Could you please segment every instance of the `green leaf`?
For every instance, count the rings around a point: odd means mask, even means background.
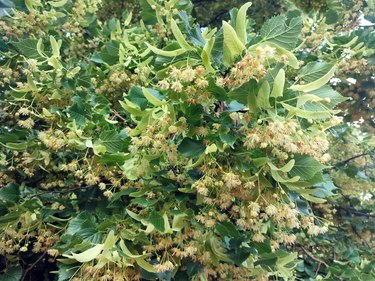
[[[222,61],[224,65],[228,67],[233,64],[236,58],[244,51],[245,47],[245,45],[241,42],[236,33],[236,32],[231,25],[224,21],[223,22],[223,34],[224,38],[223,43],[223,57]]]
[[[324,182],[315,185],[313,186],[317,189],[316,190],[313,194],[314,196],[322,198],[323,198],[334,195],[333,194],[332,190],[333,191],[338,188],[334,185],[334,184],[331,178],[328,174],[324,174],[326,175],[323,175]]]
[[[285,73],[284,69],[280,69],[278,73],[275,78],[272,91],[271,93],[271,97],[275,97],[275,98],[284,96],[283,95],[284,88],[285,82]]]
[[[284,108],[289,111],[289,116],[294,116],[294,115],[298,116],[302,118],[311,119],[324,119],[329,118],[334,114],[338,113],[340,111],[334,110],[328,110],[316,111],[315,109],[310,111],[308,110],[299,109],[299,108],[292,106],[282,102],[283,103],[281,103]]]
[[[217,152],[217,148],[218,149],[216,145],[217,144],[212,144],[208,146],[207,146],[205,150],[205,154],[209,154]]]
[[[221,245],[217,238],[216,238],[212,234],[208,236],[206,240],[209,248],[210,249],[212,254],[216,261],[220,261],[231,262],[231,260],[227,255],[225,252],[224,248]]]
[[[120,240],[119,244],[121,249],[127,258],[137,259],[138,258],[142,258],[147,256],[147,254],[143,254],[141,255],[137,254],[133,254],[127,247],[123,239],[120,239]]]
[[[256,96],[259,92],[259,88],[258,84],[256,80],[253,79],[243,84],[239,87],[232,90],[228,93],[228,97],[237,101],[242,104],[247,105],[252,113],[254,113],[258,111],[257,103],[256,100]]]
[[[110,65],[111,65],[115,64],[119,62],[119,53],[120,43],[116,41],[111,40],[105,44],[101,49],[100,54],[100,56],[99,56],[102,61]],[[92,60],[95,58],[93,57],[90,59]]]
[[[81,238],[85,241],[88,241],[93,243],[97,243],[101,242],[101,235],[98,231],[97,229],[97,225],[95,217],[91,214],[87,212],[81,212],[75,217],[71,220],[66,231],[66,234],[75,235]]]
[[[274,179],[275,180],[282,183],[292,183],[296,182],[300,180],[300,177],[298,176],[293,176],[295,177],[285,179],[284,177],[280,175],[280,174],[277,170],[271,169],[271,174]]]
[[[225,130],[224,128],[221,128],[219,134],[220,139],[222,142],[231,146],[233,146],[237,138],[229,129]]]
[[[164,219],[162,215],[158,212],[154,210],[150,213],[150,215],[148,219],[151,224],[158,230],[162,232],[166,231],[165,230]]]
[[[326,200],[321,198],[316,197],[309,194],[303,193],[300,195],[307,200],[314,203],[320,204],[326,202]]]
[[[185,222],[187,219],[188,215],[184,213],[180,213],[182,214],[178,214],[173,217],[172,225],[172,229],[175,231],[179,231],[184,227],[186,223]]]
[[[333,66],[325,75],[314,81],[307,84],[301,85],[294,85],[289,88],[292,90],[306,92],[310,92],[314,90],[318,89],[323,86],[333,77],[335,70],[335,66]]]
[[[155,94],[152,94],[156,91],[149,91],[149,89],[143,88],[142,87],[142,91],[145,97],[152,105],[156,106],[160,106],[166,104],[166,103],[165,99],[163,102],[160,98],[159,100],[160,93],[157,97]]]
[[[122,166],[127,158],[127,154],[125,153],[114,153],[112,154],[106,154],[102,156],[101,157],[97,162],[103,164],[111,166],[118,165]]]
[[[67,0],[61,0],[59,1],[49,1],[48,4],[52,6],[57,8],[59,7],[63,7],[67,2]]]
[[[258,168],[263,166],[268,163],[270,159],[266,157],[258,157],[260,158],[256,158],[252,159],[252,161],[257,168],[258,166]]]
[[[54,37],[50,35],[50,42],[52,50],[52,53],[54,57],[59,58],[60,56],[60,48],[58,43]]]
[[[295,162],[293,169],[288,173],[292,176],[298,176],[303,180],[308,180],[312,178],[316,173],[320,172],[328,166],[323,165],[313,158],[309,156],[302,155],[298,155],[294,158]]]
[[[288,50],[292,50],[296,45],[301,31],[302,25],[302,19],[299,17],[295,17],[290,20],[289,25],[286,24],[286,17],[282,16],[277,16],[268,20],[262,27],[260,31],[260,34],[264,41],[275,43],[279,46]]]
[[[205,151],[206,147],[203,143],[202,141],[194,140],[189,138],[185,138],[180,144],[178,147],[178,151],[184,156],[188,158],[191,158],[196,157],[203,153]]]
[[[68,109],[68,112],[72,118],[76,121],[77,125],[82,126],[84,126],[86,123],[86,115],[87,111],[84,104],[81,99],[77,99],[75,103]]]
[[[291,160],[281,168],[278,168],[270,162],[268,162],[268,164],[272,170],[276,171],[289,172],[293,167],[295,163],[295,160],[293,159]]]
[[[237,229],[232,223],[228,221],[224,221],[217,224],[215,230],[216,228],[217,233],[223,238],[225,237],[234,238],[241,238],[241,234],[240,233]]]
[[[133,103],[139,106],[139,108],[143,110],[146,109],[147,105],[148,105],[148,101],[144,95],[143,92],[142,88],[137,86],[133,86],[130,90],[128,94],[127,99]],[[157,98],[159,98],[158,95]]]
[[[58,281],[63,281],[70,280],[74,275],[77,271],[80,266],[81,265],[77,263],[75,264],[65,264],[61,262],[58,262],[57,264],[59,269],[58,272]]]
[[[123,165],[122,168],[124,175],[130,180],[134,180],[138,179],[137,166],[136,167],[137,159],[135,158],[131,158],[127,160],[126,160]]]
[[[158,199],[149,199],[142,197],[138,197],[140,198],[136,198],[130,201],[134,204],[136,204],[142,207],[149,207],[155,205],[158,201]]]
[[[13,150],[18,150],[22,151],[27,149],[28,145],[28,143],[27,142],[23,142],[21,143],[5,143],[7,144],[0,143],[1,144],[5,147]]]
[[[143,218],[139,215],[127,209],[126,210],[127,214],[132,218],[135,220],[140,222],[142,219]]]
[[[256,102],[259,107],[265,109],[271,108],[270,101],[269,103],[270,91],[270,86],[268,82],[269,81],[264,81],[259,89],[258,94],[256,98]]]
[[[299,96],[297,96],[297,107],[300,108],[304,106],[307,102],[312,102],[316,103],[321,101],[322,99],[319,97],[315,95],[311,94],[303,94]],[[324,112],[324,107],[323,110]]]
[[[331,109],[342,102],[343,102],[349,99],[348,98],[343,96],[339,93],[326,84],[325,86],[321,87],[320,88],[310,92],[308,92],[308,94],[312,94],[316,96],[317,96],[323,100],[327,98],[329,99],[329,102],[324,102],[324,106],[320,106],[321,110],[325,108],[327,108]]]
[[[301,68],[301,70],[300,77],[305,80],[309,82],[312,82],[324,76],[331,70],[334,65],[330,63],[324,62],[309,62],[308,64]]]
[[[121,106],[124,110],[132,115],[137,116],[143,116],[145,115],[145,111],[141,110],[141,108],[136,104],[127,99],[125,99],[125,102],[119,101],[119,102]]]
[[[246,25],[247,19],[246,21],[247,12],[248,8],[253,4],[250,2],[248,2],[241,6],[239,10],[238,11],[236,21],[236,25],[235,27],[237,35],[240,40],[243,44],[246,44],[247,42],[247,34]]]
[[[152,273],[156,273],[157,272],[155,268],[149,263],[147,262],[142,258],[135,258],[136,262],[138,265],[139,266],[143,269],[147,271]]]
[[[8,267],[3,274],[0,274],[0,279],[3,281],[17,281],[21,280],[22,274],[22,268],[19,266],[15,267]]]
[[[19,187],[17,184],[12,183],[8,183],[8,184],[1,188],[0,189],[0,200],[7,202],[14,203],[15,203],[19,200],[20,196],[20,192]]]
[[[122,147],[123,143],[123,141],[120,136],[116,131],[112,130],[106,130],[108,131],[103,131],[99,136],[99,140],[97,143],[97,144],[104,145],[106,148],[107,152],[111,153],[115,153],[120,151]]]
[[[18,42],[12,42],[12,46],[13,45],[26,57],[35,59],[40,57],[40,56],[37,50],[37,46],[38,40],[34,39],[26,38],[28,39],[24,39]]]

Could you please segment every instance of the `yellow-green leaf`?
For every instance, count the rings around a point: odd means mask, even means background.
[[[223,34],[224,38],[223,43],[223,63],[225,66],[229,66],[233,64],[235,60],[242,52],[245,48],[245,46],[238,37],[236,32],[231,25],[224,21],[223,22]]]
[[[323,99],[313,94],[303,94],[297,97],[297,107],[302,107],[307,102],[319,102]]]
[[[74,259],[81,263],[88,262],[95,259],[102,251],[103,249],[103,244],[97,244],[97,245],[79,254],[72,253],[72,255],[62,255],[71,259]]]
[[[315,203],[320,204],[326,202],[326,200],[321,198],[316,197],[311,195],[302,193],[301,196],[307,200],[312,202]]]
[[[293,158],[292,160],[291,160],[281,168],[277,168],[275,165],[270,162],[268,162],[268,164],[272,170],[277,171],[288,172],[294,167],[295,161]]]
[[[288,179],[284,179],[279,173],[280,172],[271,169],[271,174],[274,179],[279,182],[284,183],[293,182],[291,183],[299,181],[300,177],[299,176],[295,176],[292,178]]]
[[[62,0],[60,1],[52,1],[48,2],[48,4],[54,7],[60,7],[64,6],[67,2],[67,0]]]
[[[115,235],[113,230],[111,230],[108,234],[106,239],[103,245],[103,250],[109,250],[113,248],[114,247],[116,242],[117,242],[117,237]]]
[[[310,83],[303,85],[294,85],[289,88],[292,90],[304,92],[309,92],[318,89],[323,86],[333,77],[336,68],[334,65],[329,72],[322,77]]]
[[[270,87],[268,81],[264,81],[261,86],[258,92],[256,99],[257,104],[259,107],[264,109],[271,108],[271,106],[269,102],[270,92]]]
[[[179,231],[183,228],[184,224],[185,221],[188,216],[184,213],[180,214],[178,214],[174,216],[172,223],[172,229],[175,231]]]
[[[194,48],[188,44],[183,35],[177,24],[174,19],[171,19],[171,29],[173,34],[180,46],[184,49],[189,50],[193,50]]]
[[[166,103],[165,99],[164,101],[160,100],[150,93],[146,88],[142,88],[142,91],[147,100],[153,105],[156,106],[160,106],[166,104]]]
[[[214,72],[215,71],[211,64],[211,53],[214,45],[215,39],[214,37],[207,39],[204,47],[201,54],[202,61],[204,66],[205,66],[206,70],[210,72]]]
[[[143,112],[137,104],[133,103],[127,99],[125,99],[125,102],[119,101],[120,104],[125,110],[126,111],[135,116],[140,116],[144,115],[144,110]]]
[[[284,69],[280,69],[278,73],[275,78],[272,91],[271,93],[271,97],[279,97],[283,96],[284,87],[285,83],[285,73]]]
[[[289,111],[289,112],[288,116],[290,117],[295,115],[301,117],[301,118],[312,119],[321,119],[330,118],[331,116],[340,112],[339,110],[335,110],[317,111],[309,111],[298,108],[287,104],[282,102],[282,106]]]
[[[135,254],[131,253],[129,249],[126,246],[123,239],[121,239],[119,243],[121,249],[124,254],[129,258],[137,259],[139,258],[143,258],[148,255],[146,254],[141,254],[143,255]]]
[[[50,36],[50,42],[52,50],[52,53],[54,57],[58,58],[60,55],[60,48],[58,43],[54,37],[52,36]]]
[[[27,75],[27,79],[28,89],[32,91],[37,91],[38,89],[32,77],[30,76],[32,75]]]
[[[236,23],[236,32],[238,37],[244,45],[247,41],[246,22],[247,10],[253,4],[250,2],[248,2],[243,5],[240,8],[237,14]]]
[[[137,258],[135,259],[137,264],[143,269],[147,271],[152,273],[156,273],[156,269],[149,263],[147,262],[142,258]]]
[[[205,154],[208,154],[213,153],[217,151],[217,146],[214,144],[210,144],[212,145],[207,146],[205,150]]]
[[[146,44],[151,51],[158,55],[169,57],[175,57],[180,55],[186,52],[187,50],[183,48],[178,49],[170,51],[162,50],[155,47],[146,42]]]

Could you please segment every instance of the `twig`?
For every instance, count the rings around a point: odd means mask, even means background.
[[[329,268],[329,265],[325,262],[324,261],[319,259],[320,258],[317,258],[310,252],[303,247],[301,247],[302,249],[309,257],[318,262],[321,264],[322,264],[326,267]]]
[[[315,276],[317,276],[319,272],[321,265],[320,261],[318,264],[318,266],[315,272]]]
[[[357,155],[356,155],[350,158],[336,163],[333,167],[333,168],[337,168],[338,166],[345,165],[351,161],[357,158],[369,155],[371,156],[375,154],[373,154],[368,152],[364,153],[361,154]]]
[[[50,193],[55,194],[55,193],[57,194],[68,193],[76,190],[85,189],[93,186],[91,186],[90,184],[90,186],[86,186],[76,187],[68,189],[62,190],[54,190],[42,192],[35,194],[29,197],[32,198],[42,195]]]
[[[120,115],[116,110],[112,109],[112,111],[116,117],[117,117],[123,121],[126,122],[127,120]]]
[[[371,217],[375,217],[375,215],[374,214],[366,213],[361,211],[355,210],[357,209],[347,207],[339,206],[333,206],[337,209],[341,209],[347,212],[347,213],[354,214],[360,216],[364,216],[369,218]]]
[[[358,233],[354,225],[351,224],[351,227],[353,231],[357,236],[359,238],[360,238],[367,247],[371,249],[370,245],[369,245],[365,239]]]
[[[35,266],[46,256],[47,252],[44,252],[34,263],[25,270],[23,276],[20,281],[25,281],[28,274],[32,269]]]

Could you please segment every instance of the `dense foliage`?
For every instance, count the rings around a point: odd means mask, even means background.
[[[247,20],[247,14],[252,8],[250,2],[232,10],[219,28],[200,27],[190,14],[198,12],[189,0],[144,0],[132,2],[88,0],[36,1],[1,1],[0,80],[0,236],[1,280],[320,280],[375,280],[374,239],[374,146],[372,106],[374,42],[372,28],[359,28],[355,21],[362,11],[371,18],[371,3],[327,1],[308,10],[305,1],[286,1],[277,6],[286,11],[285,15],[270,17],[258,28],[262,20]],[[360,108],[365,125],[341,122],[356,120],[353,104]],[[356,79],[363,92],[354,91],[348,78]],[[122,12],[112,17],[109,7],[114,5]],[[354,98],[349,101],[339,90]],[[348,16],[340,20],[345,11]]]

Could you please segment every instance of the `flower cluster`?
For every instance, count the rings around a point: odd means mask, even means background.
[[[179,69],[173,66],[169,72],[169,77],[165,79],[159,81],[157,85],[160,89],[165,90],[169,89],[176,93],[179,93],[183,98],[186,94],[189,104],[202,104],[207,105],[210,101],[211,95],[207,88],[209,84],[205,76],[206,72],[204,66],[200,65],[194,68],[189,66],[184,69]]]
[[[276,119],[275,121],[267,122],[264,124],[258,125],[250,129],[246,129],[246,139],[244,142],[244,146],[248,149],[253,149],[257,147],[270,150],[272,154],[283,160],[288,159],[290,154],[305,154],[313,157],[320,161],[325,162],[330,161],[330,156],[326,152],[329,147],[329,142],[327,138],[327,134],[323,131],[316,131],[315,133],[305,134],[298,123],[293,120]]]
[[[223,78],[219,78],[216,83],[221,86],[225,86],[231,88],[237,87],[252,79],[260,80],[267,72],[267,68],[262,64],[268,60],[266,59],[271,59],[274,55],[275,49],[269,46],[264,47],[266,48],[258,47],[256,50],[256,54],[255,58],[252,54],[248,53],[233,67],[231,68],[229,76]]]

